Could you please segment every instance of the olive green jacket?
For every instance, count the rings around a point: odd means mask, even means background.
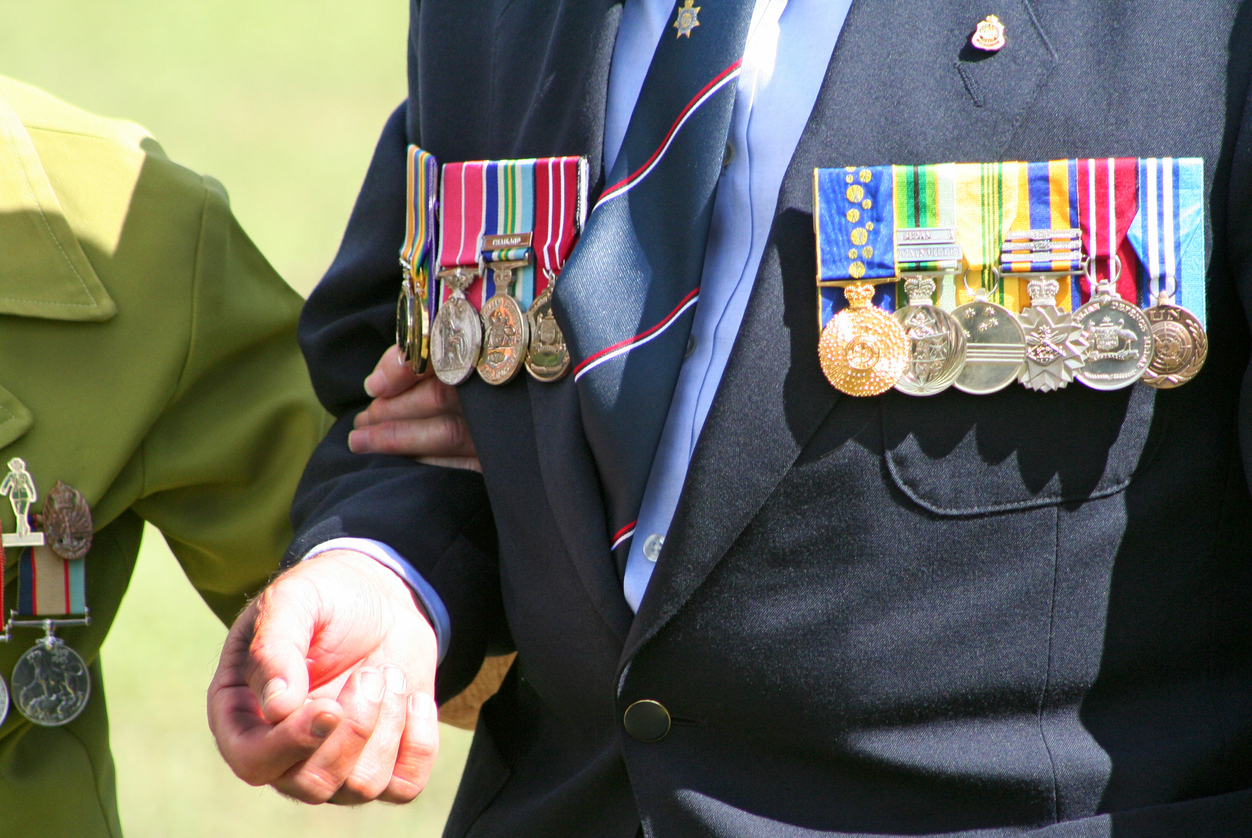
[[[325,416],[312,393],[294,335],[301,299],[277,275],[234,220],[221,185],[172,163],[145,131],[131,124],[90,116],[30,87],[0,78],[0,464],[23,457],[42,497],[59,479],[81,491],[92,507],[97,535],[85,561],[91,625],[57,632],[92,665],[93,693],[84,714],[63,728],[34,728],[12,707],[0,730],[0,836],[119,836],[99,652],[131,576],[145,520],[159,527],[201,597],[226,624],[267,580],[290,540],[288,508],[304,463],[325,429]],[[13,629],[11,642],[0,645],[0,676],[9,682],[15,661],[42,634],[32,629]],[[17,550],[7,551],[5,613],[17,602]],[[15,523],[8,500],[0,497],[0,523],[11,533]]]

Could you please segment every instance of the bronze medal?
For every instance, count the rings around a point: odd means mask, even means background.
[[[1145,314],[1150,325],[1155,347],[1149,364],[1141,380],[1149,386],[1160,389],[1171,389],[1191,381],[1204,365],[1208,350],[1208,339],[1204,328],[1191,312],[1182,307],[1167,303],[1159,303],[1146,310]]]
[[[563,334],[552,313],[552,280],[550,277],[548,286],[534,301],[526,315],[530,333],[530,340],[525,362],[528,373],[536,380],[547,383],[555,382],[564,376],[569,368],[570,358]]]
[[[819,344],[819,356],[823,372],[832,385],[842,392],[854,396],[871,396],[881,394],[895,385],[908,368],[910,357],[910,342],[904,328],[893,316],[870,304],[874,294],[874,286],[869,284],[853,284],[844,290],[850,306],[834,317],[823,330]]]
[[[530,337],[530,331],[527,318],[516,301],[506,290],[512,283],[512,270],[527,262],[501,262],[490,265],[496,272],[496,293],[484,303],[481,313],[483,340],[482,351],[477,366],[480,377],[489,384],[502,385],[512,380],[521,369],[526,358]]]

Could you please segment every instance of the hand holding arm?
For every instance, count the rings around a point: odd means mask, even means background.
[[[376,799],[410,802],[424,787],[438,748],[437,712],[433,696],[437,649],[434,634],[401,579],[368,556],[349,551],[331,551],[290,569],[245,609],[231,629],[208,694],[209,723],[223,757],[239,777],[254,785],[268,784],[287,795],[306,802],[358,803]]]

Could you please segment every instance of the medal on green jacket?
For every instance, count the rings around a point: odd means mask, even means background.
[[[397,344],[402,359],[417,375],[426,372],[430,357],[430,335],[435,299],[430,287],[430,267],[436,222],[438,166],[433,155],[411,145],[408,152],[406,222],[406,239],[401,249],[402,287],[397,309]]]
[[[853,396],[876,396],[894,386],[905,373],[909,362],[909,339],[903,327],[886,309],[894,308],[896,270],[893,245],[894,211],[892,166],[868,168],[816,169],[814,175],[814,220],[817,235],[819,316],[823,318],[818,350],[822,371],[836,389]],[[845,299],[848,307],[835,313]],[[876,295],[882,307],[871,304]],[[832,296],[839,293],[842,288],[842,300]]]
[[[3,537],[8,546],[20,546],[18,603],[8,628],[42,628],[46,634],[18,660],[11,675],[12,699],[20,713],[32,723],[43,726],[59,726],[74,720],[85,708],[90,696],[90,678],[85,660],[54,633],[59,626],[83,626],[91,623],[85,595],[85,557],[90,549],[93,530],[90,508],[80,493],[60,481],[45,499],[42,516],[38,516],[42,532],[32,531],[28,517],[30,505],[37,499],[35,483],[25,468],[25,463],[15,457],[0,491],[6,490],[18,516],[17,534]],[[17,490],[21,505],[13,499]]]
[[[1139,160],[1139,211],[1127,235],[1143,267],[1145,314],[1151,326],[1155,349],[1142,381],[1150,386],[1167,390],[1182,385],[1196,376],[1207,358],[1208,340],[1203,321],[1206,312],[1204,238],[1203,163],[1202,159],[1153,158]]]

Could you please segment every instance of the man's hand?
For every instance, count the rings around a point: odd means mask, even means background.
[[[431,371],[419,376],[400,360],[398,347],[392,346],[381,357],[375,369],[365,381],[366,392],[373,400],[368,409],[355,416],[354,429],[349,436],[349,448],[356,453],[380,453],[414,457],[426,463],[481,471],[472,440],[465,422],[455,388],[440,382]]]
[[[349,550],[325,552],[285,573],[243,611],[228,634],[219,665],[208,692],[209,723],[223,757],[239,777],[253,785],[269,784],[285,795],[310,803],[359,803],[375,799],[408,803],[424,788],[438,748],[437,711],[433,696],[437,651],[434,633],[402,579],[373,559]]]

